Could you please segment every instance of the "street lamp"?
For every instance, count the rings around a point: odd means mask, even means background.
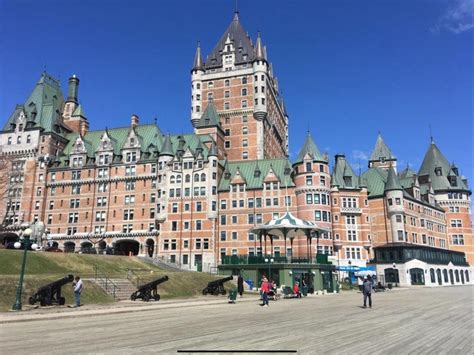
[[[396,279],[398,279],[397,275],[398,277],[398,271],[396,267],[397,266],[396,263],[394,263],[392,264],[394,271],[394,275],[395,287],[398,287],[398,280]]]
[[[352,291],[352,277],[351,272],[352,268],[351,264],[352,264],[351,260],[348,261],[349,269],[349,275],[348,279],[349,279],[350,288]]]
[[[265,258],[265,263],[268,263],[268,279],[270,282],[270,276],[271,278],[270,274],[271,268],[271,263],[275,262],[274,261],[274,259],[272,258],[268,259],[270,258]]]
[[[30,245],[34,251],[39,247],[36,243],[32,244],[30,238],[33,234],[33,230],[28,223],[24,223],[20,226],[23,230],[21,237],[23,240],[24,250],[22,264],[19,281],[16,292],[16,299],[15,303],[11,309],[15,311],[20,311],[22,308],[21,295],[22,297],[22,290],[26,261],[27,252],[30,247]],[[21,242],[17,241],[14,245],[15,248],[18,249],[21,247]]]

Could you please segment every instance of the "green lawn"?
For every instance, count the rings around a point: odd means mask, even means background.
[[[209,281],[221,277],[204,273],[190,272],[171,272],[144,262],[134,257],[60,253],[34,252],[28,252],[23,295],[23,302],[27,305],[27,300],[39,287],[69,274],[78,275],[84,278],[94,278],[96,268],[112,278],[125,278],[129,269],[134,269],[142,284],[166,275],[170,277],[168,281],[158,286],[158,291],[163,299],[182,297],[192,297],[200,294]],[[15,299],[15,293],[21,267],[23,251],[11,250],[0,250],[0,311],[6,311],[10,309]],[[90,282],[85,281],[84,295],[80,300],[85,304],[97,304],[114,302],[113,298],[104,293],[101,288]],[[72,286],[69,284],[62,288],[67,304],[73,304]],[[231,284],[227,283],[225,288],[233,288]]]

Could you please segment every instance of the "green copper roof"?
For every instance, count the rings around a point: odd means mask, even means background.
[[[347,161],[344,155],[336,155],[336,161],[331,178],[331,186],[337,186],[341,189],[359,189],[361,181],[359,181],[359,177],[355,173],[350,165]]]
[[[76,116],[80,116],[85,118],[86,116],[81,105],[79,104],[74,111],[72,115],[72,117]]]
[[[382,138],[383,137],[379,134],[373,151],[370,157],[369,161],[379,161],[383,159],[384,160],[395,160],[396,158],[392,153]]]
[[[160,153],[159,155],[162,156],[168,155],[169,156],[174,156],[172,144],[170,135],[167,135],[164,140],[163,144],[161,148]]]
[[[388,174],[387,171],[379,168],[371,168],[362,174],[363,177],[367,183],[368,192],[370,197],[379,196],[384,196],[385,183]]]
[[[208,156],[216,156],[216,157],[218,156],[217,151],[217,147],[215,142],[213,141],[212,140],[211,146],[209,151]]]
[[[314,161],[325,161],[319,150],[313,140],[310,133],[308,131],[304,144],[299,153],[296,160],[293,164],[297,164],[303,162],[306,155],[309,155],[312,159]]]
[[[419,172],[419,176],[429,176],[434,192],[439,191],[454,190],[456,191],[463,190],[470,191],[467,185],[458,174],[455,167],[453,168],[441,152],[434,142],[431,142],[429,147],[426,153]]]
[[[198,123],[196,126],[198,128],[213,126],[220,126],[220,122],[219,117],[214,105],[211,100],[207,106]]]
[[[386,180],[384,191],[385,192],[396,190],[402,190],[402,187],[399,180],[397,175],[393,167],[390,167],[388,171],[387,182]]]
[[[60,118],[64,103],[64,99],[61,90],[59,82],[51,76],[44,72],[41,76],[35,87],[29,97],[23,105],[18,105],[3,127],[3,130],[10,130],[12,122],[13,124],[22,110],[24,111],[27,120],[34,122],[33,127],[37,127],[41,128],[46,132],[52,132],[54,131],[64,133],[70,131],[62,123]],[[35,117],[33,113],[37,113]]]
[[[225,191],[229,190],[230,184],[238,169],[246,184],[246,188],[249,189],[261,188],[271,168],[280,182],[280,186],[284,188],[286,186],[290,187],[295,185],[292,180],[290,172],[287,167],[288,161],[286,158],[280,158],[278,159],[256,160],[229,162],[222,162],[225,172],[229,173],[229,178],[226,178],[226,174],[223,175],[220,181],[219,188],[220,191]],[[260,174],[254,174],[258,167]]]

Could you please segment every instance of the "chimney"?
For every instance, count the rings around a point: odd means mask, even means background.
[[[88,130],[88,122],[85,120],[81,120],[80,125],[80,133],[81,137],[83,137],[87,134]]]
[[[139,117],[137,115],[133,114],[132,113],[131,120],[131,127],[134,129],[139,123]]]
[[[78,92],[79,80],[76,76],[75,73],[73,76],[69,78],[68,93],[68,97],[66,101],[67,102],[73,102],[77,104],[78,102]]]

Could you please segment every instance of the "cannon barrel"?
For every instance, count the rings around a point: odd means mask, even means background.
[[[71,273],[70,275],[45,285],[39,288],[38,289],[36,293],[40,293],[45,290],[47,290],[53,288],[61,287],[68,283],[73,281],[74,279],[74,277]]]
[[[158,285],[162,283],[167,281],[169,279],[168,276],[165,275],[164,277],[160,278],[145,284],[139,287],[138,286],[138,290],[146,289],[150,288],[154,288]]]
[[[224,278],[212,281],[209,282],[208,285],[209,286],[219,285],[224,283],[233,279],[233,276],[229,276]]]

